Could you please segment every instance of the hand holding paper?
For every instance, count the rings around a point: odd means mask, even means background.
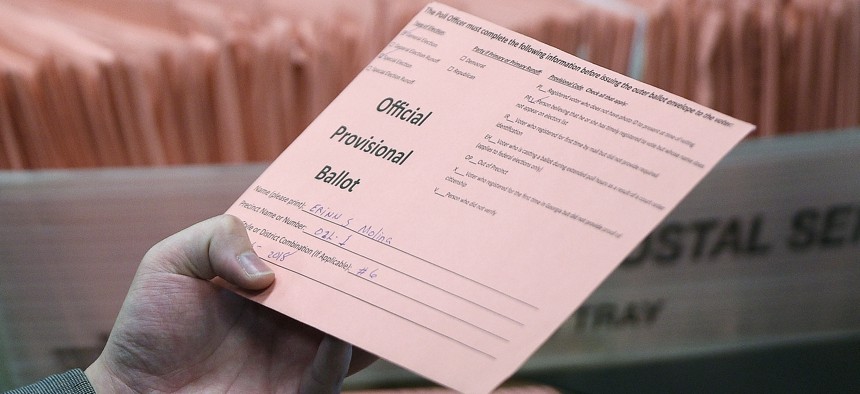
[[[258,255],[271,264],[278,279],[273,287],[250,298],[446,385],[465,392],[487,392],[515,371],[637,244],[752,127],[681,98],[581,60],[546,45],[441,4],[431,4],[415,17],[342,93],[227,211],[242,219]]]
[[[251,246],[240,221],[226,215],[197,224],[164,240],[150,250],[143,260],[104,351],[99,358],[86,372],[94,387],[101,392],[147,391],[236,392],[282,391],[287,392],[337,392],[345,375],[368,364],[373,358],[358,350],[354,354],[351,346],[294,320],[232,294],[208,281],[216,275],[232,284],[248,290],[267,288],[274,278],[271,271],[251,251]]]

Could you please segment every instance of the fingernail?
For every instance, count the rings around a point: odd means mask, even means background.
[[[247,252],[238,256],[238,260],[245,273],[250,277],[254,277],[266,275],[272,273],[272,271],[254,252]]]

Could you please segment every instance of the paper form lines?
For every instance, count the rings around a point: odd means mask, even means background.
[[[362,236],[404,254],[454,275],[509,299],[535,310],[539,310],[538,307],[528,302],[488,285],[450,269],[437,264],[406,251],[386,243],[380,242],[346,226],[306,210],[301,211],[305,213],[334,225]]]
[[[502,313],[480,304],[475,301],[449,291],[438,286],[389,266],[376,260],[351,250],[339,244],[319,237],[307,232],[302,232],[305,234],[360,257],[380,265],[400,274],[427,285],[471,304],[522,327],[524,323]],[[446,312],[442,312],[453,317],[455,317]],[[407,298],[417,301],[412,298],[407,296]],[[437,309],[435,307],[430,308]]]
[[[436,330],[383,307],[367,300],[338,288],[332,286],[302,273],[284,266],[265,259],[261,259],[276,266],[324,286],[348,296],[403,320],[449,340],[495,361],[496,357],[486,352],[468,344],[449,335]]]
[[[355,276],[398,295],[446,315],[452,318],[475,328],[487,334],[497,338],[505,342],[510,342],[509,339],[502,336],[491,331],[450,313],[407,295],[383,285],[377,282],[354,273],[351,273]]]

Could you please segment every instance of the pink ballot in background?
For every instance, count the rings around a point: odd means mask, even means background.
[[[272,265],[278,279],[267,292],[249,297],[449,387],[466,392],[488,392],[513,373],[708,171],[754,127],[666,92],[586,62],[541,43],[436,2],[419,13],[227,211],[244,221],[257,253]]]

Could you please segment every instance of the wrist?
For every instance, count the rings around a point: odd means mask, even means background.
[[[101,356],[87,368],[84,372],[96,393],[103,393],[126,392],[131,391],[130,387],[124,384],[105,364]]]

